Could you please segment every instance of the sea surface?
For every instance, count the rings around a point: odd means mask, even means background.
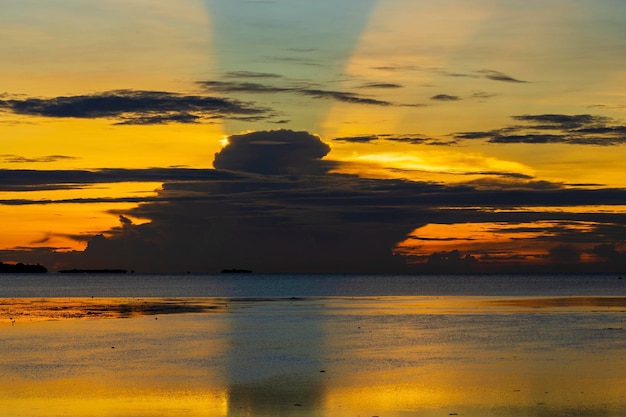
[[[626,295],[626,274],[623,280],[617,275],[418,275],[375,275],[273,274],[59,274],[0,274],[0,298],[21,297],[253,297],[320,297],[417,296],[588,296]]]
[[[276,416],[355,417],[418,417],[457,416],[480,417],[565,416],[626,417],[626,280],[616,275],[547,275],[415,276],[218,274],[214,275],[118,275],[47,274],[41,275],[0,275],[0,417],[231,417]]]

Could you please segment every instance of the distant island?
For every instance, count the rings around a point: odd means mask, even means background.
[[[220,271],[222,272],[220,273],[249,273],[253,272],[251,270],[243,269],[224,269]]]
[[[0,273],[46,273],[49,271],[45,267],[39,264],[34,265],[26,264],[21,263],[11,264],[0,262]]]
[[[59,270],[58,273],[71,274],[81,273],[84,274],[124,274],[128,271],[124,269],[68,269],[66,270]]]

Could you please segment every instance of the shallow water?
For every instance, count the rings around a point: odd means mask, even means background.
[[[622,297],[410,296],[215,298],[196,299],[193,305],[220,306],[198,312],[175,314],[192,300],[187,298],[143,299],[165,309],[115,319],[54,316],[70,301],[74,312],[94,304],[115,311],[129,299],[73,299],[3,300],[7,306],[11,302],[30,302],[39,308],[36,322],[25,316],[14,322],[0,322],[0,415],[38,417],[76,416],[155,417],[192,416],[427,416],[626,416],[626,300]]]

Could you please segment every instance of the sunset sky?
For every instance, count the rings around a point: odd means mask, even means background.
[[[626,2],[619,0],[248,0],[22,0],[5,2],[0,7],[0,262],[42,263],[51,270],[71,268],[121,268],[143,272],[215,272],[225,268],[246,268],[261,272],[626,272]]]

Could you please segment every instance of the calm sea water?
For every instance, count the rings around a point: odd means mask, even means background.
[[[183,274],[177,275],[155,274],[1,274],[0,279],[0,297],[313,297],[336,296],[428,296],[432,295],[513,296],[590,296],[626,295],[626,279],[621,279],[616,275],[428,275],[421,276],[407,275],[343,275],[237,274]]]
[[[359,416],[420,417],[464,416],[469,417],[626,417],[626,304],[602,305],[603,296],[626,296],[626,280],[614,275],[470,276],[260,275],[255,274],[181,275],[44,275],[0,275],[0,303],[10,304],[10,299],[55,297],[52,308],[61,311],[72,297],[182,297],[174,302],[186,303],[186,297],[203,297],[220,307],[210,312],[109,319],[0,322],[0,416],[23,417],[302,417],[355,417]],[[588,295],[591,305],[572,305],[562,300],[585,300]],[[37,300],[18,300],[22,306]]]

